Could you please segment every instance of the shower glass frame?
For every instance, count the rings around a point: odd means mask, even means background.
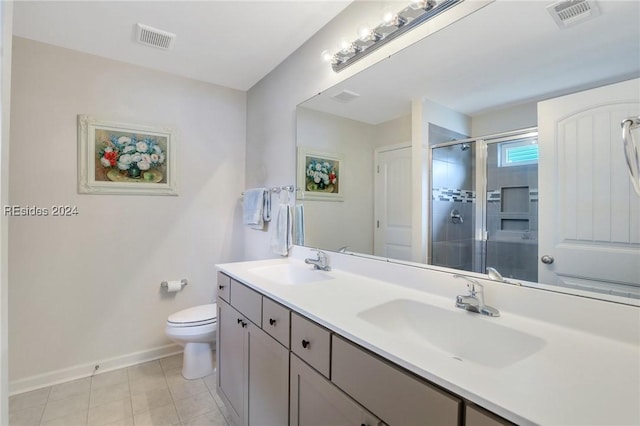
[[[433,261],[433,149],[457,145],[468,144],[475,147],[475,184],[473,189],[476,193],[474,207],[474,244],[481,244],[481,253],[476,257],[477,250],[474,245],[472,256],[473,272],[486,274],[487,244],[488,237],[487,222],[487,177],[488,173],[487,162],[487,145],[515,140],[538,137],[538,127],[528,127],[528,128],[476,137],[461,139],[429,146],[428,159],[429,168],[428,179],[429,196],[427,197],[429,204],[427,243],[427,251],[426,260]]]

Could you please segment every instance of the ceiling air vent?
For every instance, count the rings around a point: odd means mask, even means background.
[[[172,48],[175,41],[176,35],[172,33],[154,28],[143,24],[138,23],[136,30],[136,40],[142,44],[167,50]]]
[[[340,102],[345,103],[349,102],[359,97],[360,95],[354,92],[347,90],[343,90],[337,94],[330,97],[333,99]]]
[[[599,9],[594,1],[584,0],[563,0],[547,6],[547,9],[556,23],[561,29],[586,21],[599,15]]]

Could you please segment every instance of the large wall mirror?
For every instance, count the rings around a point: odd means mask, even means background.
[[[596,12],[561,28],[545,7],[553,2],[498,0],[299,105],[297,112],[298,184],[305,213],[304,245],[330,250],[480,273],[528,285],[549,284],[560,290],[636,304],[640,296],[640,198],[631,185],[623,151],[621,120],[640,116],[640,3],[625,1],[590,1]],[[632,136],[640,140],[638,128]]]

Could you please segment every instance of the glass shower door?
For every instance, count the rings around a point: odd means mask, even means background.
[[[457,143],[453,142],[442,146],[434,147],[431,151],[431,236],[428,262],[433,265],[470,271],[474,271],[474,230],[476,225],[475,212],[475,190],[476,150],[474,142]]]

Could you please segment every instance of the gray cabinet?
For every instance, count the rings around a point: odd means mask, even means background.
[[[290,426],[359,426],[363,425],[370,426],[379,426],[383,423],[370,413],[292,353],[291,358],[291,390],[290,413]]]
[[[230,291],[231,281],[230,277],[220,272],[217,273],[218,297],[219,297],[228,302],[229,302]]]
[[[515,426],[514,424],[494,414],[474,405],[467,404],[465,408],[465,426]]]
[[[283,345],[288,348],[290,347],[290,311],[283,306],[263,296],[263,311],[262,326],[264,330]]]
[[[391,425],[413,426],[411,425],[458,426],[463,402],[451,394],[443,391],[428,383],[409,374],[377,356],[372,354],[333,334],[332,341],[331,375],[332,382],[366,407],[370,409],[385,422]]]
[[[237,425],[242,425],[244,409],[244,377],[246,369],[245,350],[246,342],[243,324],[249,324],[248,320],[219,297],[217,303],[218,314],[217,319],[217,381],[218,393],[225,403],[233,422]]]
[[[218,326],[217,353],[218,371],[217,392],[227,407],[232,421],[237,426],[280,426],[288,424],[289,382],[289,351],[259,327],[262,317],[262,296],[250,289],[231,279],[230,300],[231,304],[226,303],[220,296],[218,300]]]
[[[299,315],[294,312],[291,316],[291,350],[302,359],[321,373],[328,378],[330,373],[330,355],[331,335],[330,331]]]
[[[248,371],[247,382],[248,418],[243,424],[265,426],[282,426],[288,424],[289,385],[289,351],[257,326],[250,324],[247,329],[248,349]]]

